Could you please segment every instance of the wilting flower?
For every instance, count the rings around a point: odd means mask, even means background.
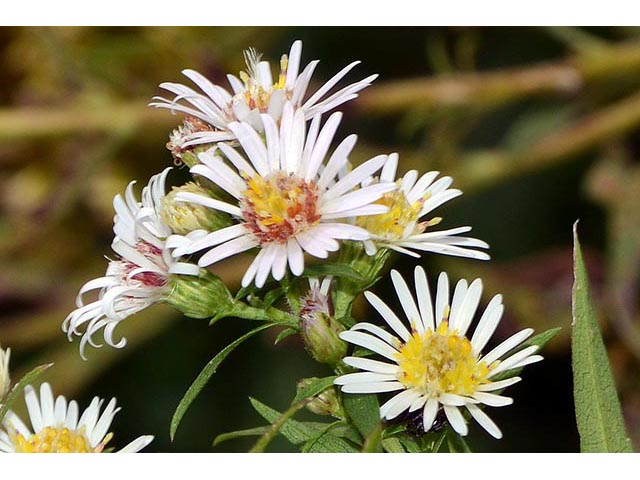
[[[121,408],[116,408],[116,399],[112,398],[104,410],[100,413],[104,401],[96,396],[80,416],[78,405],[75,400],[68,402],[64,396],[58,396],[55,400],[49,383],[41,384],[39,399],[32,385],[25,387],[25,401],[30,418],[31,428],[27,427],[19,417],[10,410],[3,421],[3,427],[0,431],[0,452],[7,453],[101,453],[114,434],[108,432],[114,417]],[[139,437],[120,450],[119,453],[133,453],[138,452],[148,445],[155,437],[148,435]]]
[[[0,345],[0,403],[2,403],[1,401],[8,391],[10,386],[9,365],[10,356],[11,350],[9,349],[3,350]]]
[[[262,131],[261,113],[270,115],[277,123],[280,119],[286,102],[290,102],[296,109],[302,109],[306,120],[330,110],[341,104],[358,96],[358,92],[369,85],[378,75],[373,75],[347,86],[328,96],[327,95],[332,89],[359,61],[353,62],[342,69],[313,94],[305,99],[310,80],[319,61],[315,60],[311,62],[299,73],[302,45],[302,41],[295,41],[292,46],[289,55],[283,55],[280,61],[280,73],[274,83],[270,62],[260,60],[262,56],[252,49],[245,51],[246,72],[240,72],[240,79],[232,75],[226,75],[233,92],[211,82],[195,70],[185,70],[181,72],[195,83],[202,93],[182,84],[163,82],[160,87],[174,94],[173,100],[154,96],[155,101],[149,105],[183,112],[206,123],[199,128],[185,128],[186,137],[172,139],[172,148],[181,148],[191,145],[231,140],[235,138],[235,132],[229,128],[229,124],[237,121],[249,123],[255,130]]]
[[[318,258],[327,258],[328,254],[339,249],[338,240],[367,240],[370,234],[364,229],[338,220],[360,215],[369,215],[387,212],[387,206],[371,204],[386,193],[396,188],[395,184],[383,182],[353,190],[366,178],[381,168],[387,159],[387,155],[380,155],[365,162],[336,181],[338,174],[348,162],[348,156],[356,141],[355,135],[348,136],[335,150],[328,161],[324,160],[341,118],[341,113],[333,113],[321,130],[319,116],[314,118],[306,135],[304,113],[287,102],[279,128],[271,116],[263,114],[265,140],[247,123],[230,123],[229,128],[237,137],[245,157],[225,142],[199,156],[202,163],[191,168],[193,174],[203,176],[227,192],[232,200],[228,202],[197,194],[179,193],[175,199],[202,205],[229,214],[239,223],[213,232],[191,242],[184,242],[183,237],[171,238],[171,245],[178,245],[173,255],[184,255],[207,249],[197,263],[203,268],[236,254],[258,247],[259,252],[242,279],[242,285],[247,287],[253,280],[258,287],[263,286],[270,272],[277,281],[284,277],[288,264],[291,272],[297,276],[302,274],[304,267],[304,251]],[[226,161],[219,154],[224,154]]]
[[[424,218],[439,206],[462,194],[461,190],[449,188],[454,180],[450,177],[442,177],[436,181],[439,172],[434,171],[426,173],[419,178],[416,170],[409,171],[401,179],[395,180],[398,158],[398,154],[392,154],[382,170],[379,180],[372,178],[367,179],[364,185],[371,185],[377,181],[386,182],[397,182],[399,188],[387,193],[375,202],[388,207],[388,211],[384,214],[355,218],[355,224],[367,229],[373,238],[364,242],[367,253],[374,254],[379,246],[417,257],[421,256],[411,250],[425,251],[484,260],[490,259],[489,254],[474,249],[490,247],[483,241],[458,235],[470,231],[471,227],[467,226],[432,232],[430,228],[443,220],[438,217]]]
[[[392,278],[398,299],[409,322],[409,329],[378,296],[370,292],[365,293],[366,298],[384,319],[393,333],[370,323],[359,323],[340,335],[342,339],[385,357],[386,361],[353,356],[343,359],[346,364],[365,371],[340,376],[335,382],[346,393],[372,393],[399,392],[380,407],[382,419],[392,420],[405,411],[414,412],[422,408],[424,432],[430,430],[441,408],[452,428],[461,435],[466,435],[469,430],[460,408],[464,408],[492,437],[501,438],[501,431],[479,405],[497,407],[511,404],[513,399],[494,393],[520,381],[519,376],[494,381],[499,374],[542,360],[541,356],[534,354],[539,347],[529,346],[513,353],[516,348],[533,333],[533,329],[525,329],[508,338],[486,354],[481,353],[497,327],[504,309],[501,295],[494,296],[483,313],[470,340],[467,333],[481,299],[482,283],[479,278],[468,285],[466,280],[459,280],[450,302],[448,277],[445,273],[440,273],[434,306],[430,295],[425,272],[420,266],[415,271],[416,302],[407,284],[397,271],[392,271]]]
[[[160,174],[153,176],[142,192],[142,202],[137,202],[133,190],[134,181],[129,184],[124,197],[117,195],[113,202],[115,211],[114,226],[115,237],[111,247],[120,258],[109,262],[105,276],[89,281],[81,288],[76,300],[77,309],[67,316],[63,323],[63,329],[71,340],[73,335],[82,335],[80,346],[81,356],[87,343],[98,346],[91,337],[98,331],[104,328],[104,341],[112,347],[121,348],[126,345],[126,339],[113,340],[114,330],[122,320],[162,300],[168,292],[169,275],[198,275],[199,269],[196,265],[178,261],[171,254],[165,240],[173,232],[162,220],[161,209],[169,167]],[[98,299],[86,303],[84,295],[93,290],[98,290]]]

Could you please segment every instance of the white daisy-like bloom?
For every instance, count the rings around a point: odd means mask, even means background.
[[[165,194],[165,181],[170,168],[166,168],[162,173],[153,176],[142,192],[142,202],[137,201],[133,191],[134,181],[128,185],[124,198],[119,194],[114,198],[113,204],[116,213],[114,219],[114,240],[111,247],[119,258],[109,262],[105,276],[87,282],[80,290],[76,300],[77,309],[70,313],[64,321],[62,327],[71,341],[73,335],[82,335],[80,350],[82,357],[87,343],[95,347],[101,346],[93,341],[94,334],[102,329],[105,342],[112,347],[121,348],[126,345],[126,339],[114,340],[114,330],[122,320],[162,300],[168,292],[169,275],[198,275],[200,269],[196,265],[180,261],[173,257],[166,243],[166,238],[172,234],[171,229],[161,220],[161,201]],[[84,297],[90,291],[97,291],[97,299],[88,302]]]
[[[11,350],[9,349],[3,350],[0,345],[0,405],[2,402],[2,400],[7,393],[9,389],[10,385],[9,364]]]
[[[87,408],[80,414],[76,400],[68,401],[61,395],[54,399],[50,384],[42,383],[39,396],[30,384],[25,389],[25,402],[29,413],[31,428],[27,427],[23,421],[12,411],[8,412],[0,429],[0,452],[5,453],[101,453],[113,436],[109,431],[113,419],[120,409],[116,407],[116,399],[112,398],[101,413],[104,401],[96,396]],[[135,453],[143,449],[153,440],[154,436],[147,435],[138,437],[116,453]]]
[[[371,203],[396,188],[396,184],[383,182],[354,190],[363,180],[381,168],[389,156],[380,155],[365,162],[336,181],[356,141],[356,135],[349,136],[336,147],[328,161],[324,160],[341,118],[340,112],[332,114],[320,130],[320,116],[314,118],[307,133],[304,112],[286,103],[280,127],[269,114],[260,115],[264,125],[265,139],[247,123],[230,123],[229,128],[236,136],[245,156],[222,141],[217,147],[199,155],[201,163],[190,168],[193,174],[203,176],[228,193],[233,201],[227,202],[195,194],[179,193],[175,200],[195,203],[228,213],[237,220],[236,224],[207,234],[195,241],[185,242],[183,237],[170,237],[170,246],[175,246],[174,255],[183,255],[207,249],[198,262],[199,266],[205,267],[236,254],[258,247],[259,251],[242,279],[242,286],[253,283],[262,288],[270,272],[275,280],[282,280],[288,268],[296,277],[302,274],[304,267],[304,252],[318,258],[327,258],[330,252],[339,250],[339,240],[363,241],[370,237],[364,228],[339,221],[353,216],[385,213],[388,207]]]
[[[486,260],[491,259],[487,253],[477,250],[489,248],[488,244],[480,240],[459,235],[470,231],[471,227],[467,226],[432,232],[430,228],[443,220],[439,217],[425,218],[438,207],[452,199],[462,195],[461,190],[449,188],[454,180],[447,176],[436,179],[440,172],[432,171],[420,176],[416,170],[409,171],[403,177],[396,180],[396,173],[398,162],[398,154],[391,154],[378,179],[370,176],[363,185],[370,185],[378,181],[385,182],[397,182],[399,188],[385,195],[376,202],[388,207],[388,212],[378,215],[355,218],[355,223],[371,232],[372,238],[364,242],[365,251],[372,256],[379,247],[387,248],[415,257],[421,256],[413,250]]]
[[[247,72],[240,72],[240,78],[232,75],[226,75],[233,92],[211,82],[198,72],[188,69],[181,72],[199,88],[201,93],[185,85],[174,83],[164,82],[159,86],[175,95],[173,100],[155,96],[151,106],[178,111],[201,120],[214,129],[204,128],[189,135],[186,142],[179,141],[180,147],[235,139],[235,133],[228,127],[231,122],[248,122],[255,130],[262,131],[261,114],[269,114],[277,123],[280,119],[286,102],[290,102],[296,109],[302,109],[305,119],[309,120],[318,114],[324,113],[358,96],[358,92],[370,85],[378,75],[373,75],[343,88],[328,96],[333,87],[360,61],[352,62],[341,70],[310,96],[306,95],[313,73],[319,61],[314,59],[299,74],[302,46],[302,41],[293,42],[289,55],[283,55],[280,61],[280,71],[276,83],[273,80],[270,62],[260,60],[262,56],[252,49],[245,51],[245,59],[247,66]]]
[[[346,365],[365,371],[343,375],[334,381],[346,393],[374,393],[399,392],[380,407],[381,419],[392,420],[405,411],[414,412],[422,409],[424,432],[430,430],[441,408],[451,426],[460,435],[467,435],[468,427],[463,414],[464,409],[493,437],[501,438],[502,432],[479,406],[499,407],[511,404],[513,400],[495,392],[521,381],[521,377],[491,380],[501,373],[542,360],[536,353],[538,346],[529,346],[512,352],[533,333],[533,329],[525,329],[513,335],[485,354],[481,353],[498,325],[504,310],[501,294],[494,296],[486,307],[470,339],[467,334],[481,299],[482,283],[479,278],[469,285],[465,279],[457,283],[450,302],[448,277],[444,272],[439,275],[435,300],[433,304],[424,270],[419,266],[415,270],[416,298],[398,271],[391,271],[392,281],[408,322],[409,328],[376,294],[364,292],[368,301],[384,319],[392,333],[371,323],[359,323],[339,336],[344,340],[383,356],[386,361],[353,356],[343,358]]]

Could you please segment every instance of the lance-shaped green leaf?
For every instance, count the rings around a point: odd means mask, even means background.
[[[331,276],[340,278],[344,278],[355,281],[360,282],[366,281],[365,277],[349,265],[334,263],[325,263],[323,264],[313,265],[306,267],[302,275],[306,277],[316,277]]]
[[[53,363],[38,366],[29,372],[18,381],[9,392],[4,400],[0,405],[0,424],[1,424],[6,414],[15,402],[20,394],[22,393],[27,385],[31,384],[45,371],[53,365]]]
[[[262,436],[271,429],[271,425],[256,427],[247,429],[229,432],[218,435],[213,441],[212,446],[216,446],[221,443],[225,441],[240,438],[254,436]]]
[[[368,394],[343,394],[342,398],[345,411],[352,422],[365,440],[369,438],[379,428],[380,422],[380,407],[376,395]],[[379,451],[381,447],[380,442],[377,442],[374,450]]]
[[[606,350],[601,335],[589,292],[588,276],[585,267],[577,234],[577,223],[574,227],[574,280],[572,303],[573,310],[572,333],[572,356],[575,410],[582,452],[632,452],[632,445],[626,433],[624,422]]]
[[[313,397],[321,393],[328,388],[333,386],[333,383],[336,377],[337,376],[331,376],[329,377],[319,378],[315,378],[307,385],[303,388],[298,391],[293,399],[292,404],[300,401],[306,398]]]
[[[278,433],[282,434],[286,439],[295,445],[303,443],[315,438],[318,433],[327,425],[310,427],[310,424],[289,418],[277,425]],[[310,451],[313,452],[331,452],[335,453],[346,452],[358,452],[351,444],[341,438],[336,437],[327,432],[326,434],[317,439]],[[283,414],[250,397],[250,401],[255,410],[266,420],[276,424]]]
[[[214,357],[207,364],[189,388],[181,400],[172,417],[170,428],[170,435],[172,442],[177,429],[184,415],[189,407],[216,371],[222,362],[236,347],[249,338],[266,329],[275,325],[273,324],[265,324],[252,330],[236,340],[223,349]]]
[[[471,453],[470,449],[464,438],[458,434],[451,428],[447,426],[446,438],[450,454],[451,453]]]

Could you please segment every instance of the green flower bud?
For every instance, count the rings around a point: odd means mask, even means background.
[[[10,353],[11,353],[10,349],[3,350],[0,346],[0,400],[2,400],[7,393],[9,389],[10,385],[9,366]]]
[[[339,333],[345,330],[343,326],[331,316],[328,297],[326,291],[322,292],[316,279],[308,295],[301,300],[301,335],[307,350],[313,358],[319,362],[334,365],[341,361],[347,350],[347,344],[338,337]]]
[[[330,386],[322,392],[313,398],[311,402],[306,405],[306,408],[313,413],[324,416],[332,416],[336,418],[344,418],[345,415],[338,396],[334,387]],[[318,378],[306,378],[299,381],[297,385],[297,391],[301,391]]]
[[[164,223],[170,227],[174,233],[184,235],[198,229],[203,229],[207,231],[215,231],[230,225],[232,222],[230,217],[226,214],[198,204],[186,202],[176,201],[176,194],[183,192],[193,193],[205,196],[211,196],[208,191],[195,183],[190,182],[178,187],[173,187],[171,191],[162,198],[162,202],[161,217]]]
[[[188,317],[195,318],[211,318],[233,305],[233,298],[226,286],[218,276],[212,274],[205,269],[201,269],[199,277],[184,275],[173,275],[169,277],[169,289],[165,301]]]

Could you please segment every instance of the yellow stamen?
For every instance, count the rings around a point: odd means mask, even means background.
[[[497,366],[497,362],[489,366],[483,361],[478,361],[473,351],[471,343],[466,337],[458,335],[457,330],[449,331],[448,321],[442,321],[435,331],[428,331],[423,334],[415,332],[401,348],[397,356],[400,372],[398,380],[408,388],[416,388],[429,397],[436,398],[443,393],[462,395],[470,395],[476,392],[478,386],[488,382],[487,378],[490,372]]]
[[[356,224],[367,230],[373,234],[388,240],[398,240],[404,238],[407,233],[406,230],[410,225],[415,225],[414,230],[408,234],[421,233],[426,228],[426,224],[417,224],[418,216],[426,197],[410,204],[402,190],[398,189],[384,195],[374,203],[386,206],[390,209],[387,213],[357,217]]]
[[[241,204],[246,225],[256,236],[261,243],[265,243],[274,241],[282,243],[299,232],[319,222],[321,217],[317,211],[318,190],[313,182],[308,182],[293,175],[287,175],[283,173],[276,173],[266,177],[256,176],[247,179],[247,188],[243,193]]]
[[[84,428],[77,430],[70,430],[65,427],[53,428],[55,427],[46,427],[28,439],[16,432],[11,437],[17,453],[90,453],[102,451],[105,445],[110,439],[112,435],[107,435],[103,441],[96,447],[92,449],[89,441],[84,432]]]
[[[261,113],[266,113],[268,109],[273,91],[285,89],[286,80],[286,72],[288,65],[288,59],[287,55],[282,55],[280,62],[280,71],[278,80],[274,85],[265,87],[257,80],[261,55],[252,49],[245,52],[245,61],[247,65],[247,72],[241,71],[239,74],[241,80],[244,84],[245,90],[237,94],[236,98],[240,97],[252,110],[257,108]]]

